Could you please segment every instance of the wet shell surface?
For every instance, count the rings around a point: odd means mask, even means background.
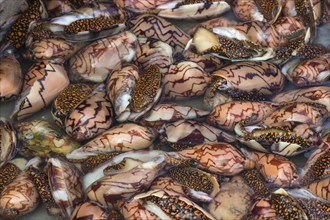
[[[84,145],[68,154],[65,156],[69,159],[77,159],[79,156],[79,159],[87,158],[89,156],[95,155],[99,153],[103,153],[117,151],[126,151],[137,150],[147,148],[151,145],[156,137],[155,133],[152,129],[132,123],[126,123],[111,128],[104,132],[99,135]]]
[[[28,72],[25,76],[22,93],[21,93],[19,98],[16,102],[13,112],[11,116],[13,120],[20,120],[29,116],[47,107],[56,97],[59,93],[69,85],[69,79],[66,71],[63,64],[57,64],[44,61],[35,64],[30,68]]]
[[[90,139],[107,130],[112,125],[113,119],[113,111],[111,102],[107,99],[105,89],[105,85],[101,84],[88,96],[73,108],[70,113],[66,116],[65,123],[65,127],[66,133],[70,135],[74,139],[79,142]]]
[[[245,169],[249,169],[254,167],[254,163],[249,159],[245,158],[233,145],[222,142],[217,142],[219,143],[197,145],[188,149],[178,151],[178,155],[186,159],[194,159],[199,160],[199,167],[204,170],[207,170],[211,172],[228,176],[232,176],[239,173]]]
[[[117,68],[124,64],[126,62],[130,62],[133,58],[135,56],[138,43],[135,35],[130,32],[126,31],[111,37],[105,38],[100,39],[88,45],[81,50],[77,53],[69,60],[70,72],[69,76],[72,81],[77,82],[81,81],[98,82],[103,82],[107,77],[110,74]]]
[[[20,63],[18,61],[13,55],[8,55],[0,58],[0,102],[9,100],[16,99],[20,93],[23,83],[23,77]]]
[[[203,95],[210,81],[210,77],[208,73],[203,70],[199,65],[193,62],[189,61],[184,61],[177,64],[171,65],[168,72],[164,75],[163,79],[164,89],[164,95],[166,99],[171,100],[181,100],[201,96]]]
[[[0,118],[0,164],[0,168],[4,166],[7,162],[14,158],[17,152],[17,148],[18,144],[16,134],[16,132],[10,122],[4,118]]]

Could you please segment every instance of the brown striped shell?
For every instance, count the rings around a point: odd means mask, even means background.
[[[4,188],[12,182],[21,172],[24,168],[25,164],[27,163],[26,159],[20,158],[16,158],[10,161],[0,168],[0,193],[2,192]]]
[[[112,125],[113,121],[113,111],[111,102],[107,99],[105,89],[105,85],[101,84],[90,94],[83,100],[78,103],[70,112],[66,117],[64,126],[65,126],[65,132],[78,142],[88,140],[107,130]]]
[[[71,215],[70,219],[73,220],[77,220],[87,218],[90,220],[106,220],[110,217],[109,215],[109,211],[104,208],[99,204],[97,202],[89,201],[80,204],[76,206],[75,207]]]

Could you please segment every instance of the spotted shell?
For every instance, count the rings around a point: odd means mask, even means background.
[[[12,182],[21,172],[24,169],[27,162],[27,160],[22,158],[16,158],[3,165],[0,169],[0,193],[2,192],[4,188]]]
[[[87,84],[79,83],[77,84],[71,84],[59,93],[59,94],[55,99],[53,103],[51,114],[54,120],[59,126],[60,127],[64,126],[65,118],[70,111],[80,102],[90,94],[93,90],[92,86]]]
[[[245,170],[239,175],[243,178],[245,183],[254,191],[254,196],[262,196],[270,194],[270,188],[269,188],[265,179],[260,172],[256,169],[248,169],[250,170]]]
[[[112,125],[113,119],[113,111],[111,102],[107,99],[105,89],[105,85],[101,84],[90,94],[83,100],[78,103],[70,112],[66,117],[64,125],[66,133],[72,137],[77,141],[82,141],[90,139],[107,130]]]
[[[138,219],[141,220],[145,219],[152,220],[160,220],[162,219],[152,212],[146,209],[143,205],[143,201],[139,199],[135,199],[133,200],[127,201],[122,204],[120,208],[120,211],[124,218],[125,219],[130,220],[134,220]]]

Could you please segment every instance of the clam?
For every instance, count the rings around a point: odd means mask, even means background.
[[[273,154],[269,154],[258,152],[249,152],[246,150],[244,150],[244,154],[255,162],[255,166],[265,179],[269,183],[273,184],[278,187],[298,187],[298,173],[296,165],[288,159],[282,156]]]
[[[282,1],[278,0],[264,1],[266,0],[248,0],[244,1],[234,0],[232,4],[233,11],[235,15],[239,20],[246,21],[250,21],[254,20],[257,21],[266,21],[270,23],[274,23],[276,21],[282,10]]]
[[[325,54],[320,56],[312,59],[300,62],[300,59],[294,59],[288,62],[282,67],[282,71],[285,76],[292,82],[298,86],[314,85],[318,85],[330,80],[330,53]]]
[[[241,219],[248,213],[251,206],[252,206],[252,202],[251,198],[252,192],[250,188],[244,183],[243,179],[238,177],[234,177],[231,181],[225,183],[221,186],[221,190],[216,194],[214,198],[208,206],[209,212],[218,219]]]
[[[23,158],[16,158],[8,162],[0,168],[0,178],[1,176],[0,185],[0,193],[2,192],[4,188],[12,182],[24,169],[27,162],[27,160]]]
[[[197,145],[193,147],[179,151],[175,154],[184,159],[192,159],[199,160],[198,167],[209,172],[215,173],[228,176],[233,176],[241,172],[246,169],[250,169],[254,167],[254,163],[252,160],[248,159],[236,148],[232,145],[224,142],[219,142],[217,143],[207,144],[203,144]]]
[[[103,82],[107,77],[110,74],[117,68],[121,67],[125,62],[130,62],[134,57],[136,53],[138,42],[136,37],[132,32],[126,31],[119,34],[109,37],[100,39],[93,42],[82,49],[72,57],[70,58],[69,63],[70,74],[69,75],[71,81],[76,82],[82,81],[97,82]]]
[[[7,162],[14,158],[17,152],[17,145],[18,145],[17,141],[16,132],[12,126],[11,122],[4,118],[0,118],[0,134],[1,132],[0,139],[0,143],[1,147],[0,148],[0,168],[4,166]]]
[[[106,90],[108,99],[112,102],[116,119],[121,122],[127,120],[130,114],[130,110],[129,107],[131,99],[131,94],[136,83],[139,77],[139,73],[138,68],[134,65],[126,65],[120,69],[114,71],[109,77],[106,82]]]
[[[321,179],[313,182],[304,187],[305,188],[310,192],[317,196],[322,198],[328,201],[330,200],[330,181],[330,177],[326,177],[326,178]]]
[[[208,86],[210,81],[210,77],[208,73],[201,67],[197,64],[193,62],[189,61],[184,61],[170,66],[168,72],[164,74],[163,80],[164,88],[164,94],[165,98],[169,100],[180,100],[189,99],[195,97],[202,96],[205,92]]]
[[[150,1],[138,0],[114,0],[115,4],[119,6],[120,7],[135,11],[136,10],[143,10],[154,9],[158,6],[172,1],[168,0],[159,0],[155,1],[155,0]]]
[[[263,47],[254,43],[245,35],[241,33],[233,27],[218,27],[215,33],[203,27],[198,27],[193,36],[192,40],[189,41],[186,47],[194,46],[199,54],[206,54],[210,53],[221,58],[233,61],[241,61],[245,60],[256,61],[268,60],[274,56],[274,51],[270,48]]]
[[[172,123],[167,123],[162,126],[160,130],[160,140],[166,143],[173,144],[180,144],[193,146],[198,144],[211,143],[215,143],[220,141],[224,141],[229,143],[233,143],[236,139],[231,135],[226,132],[202,122],[200,122],[193,120],[179,120]]]
[[[18,97],[22,88],[23,81],[23,77],[20,64],[14,55],[7,55],[0,58],[0,102],[15,99]]]
[[[182,53],[186,45],[189,40],[189,35],[174,25],[163,18],[157,17],[159,16],[146,14],[144,15],[140,15],[130,21],[130,29],[136,36],[145,38],[156,39],[166,43],[172,47],[174,56],[178,55]]]
[[[277,123],[286,122],[297,122],[311,124],[316,125],[322,122],[323,119],[328,116],[329,113],[324,105],[316,103],[300,102],[288,102],[280,107],[274,111],[259,124],[270,125]]]
[[[24,53],[23,55],[25,59],[35,61],[50,60],[56,63],[63,63],[70,58],[80,49],[85,45],[82,43],[72,43],[67,41],[63,39],[55,38],[51,38],[49,39],[38,39],[34,40],[29,44],[27,49]]]
[[[65,119],[68,113],[80,102],[90,94],[93,90],[93,86],[91,85],[86,84],[82,83],[77,83],[79,84],[71,84],[63,90],[58,95],[53,102],[51,113],[52,117],[57,125],[60,127],[64,127]]]
[[[265,118],[269,115],[278,107],[276,104],[269,102],[262,102],[236,101],[226,102],[226,103],[215,106],[211,113],[207,116],[206,121],[209,124],[224,129],[233,131],[237,123],[244,121],[244,124],[255,124],[259,122]]]
[[[57,0],[50,0],[45,3],[46,8],[50,17],[54,17],[59,16],[68,12],[72,11],[77,8],[83,6],[84,1],[75,1]]]
[[[69,85],[69,79],[66,71],[63,64],[59,64],[51,63],[46,61],[42,61],[33,65],[25,76],[22,93],[16,102],[14,109],[11,116],[14,120],[20,120],[29,116],[38,111],[47,107],[55,98],[61,91]]]
[[[276,103],[281,103],[283,104],[291,101],[296,102],[306,102],[317,103],[322,104],[326,106],[328,112],[330,112],[330,105],[329,101],[330,97],[330,88],[326,86],[318,86],[314,87],[300,88],[286,91],[278,94],[272,98],[272,101]]]
[[[93,201],[96,201],[103,205],[110,205],[115,204],[118,200],[123,199],[128,199],[137,193],[149,187],[153,181],[159,174],[166,164],[166,159],[164,155],[156,157],[155,158],[147,162],[141,164],[131,170],[126,172],[120,173],[110,176],[105,176],[97,180],[90,185],[86,190],[86,194],[89,199]]]
[[[72,164],[66,161],[56,158],[49,158],[47,162],[46,170],[44,173],[41,168],[37,167],[28,167],[28,174],[35,184],[43,202],[47,210],[50,215],[59,215],[63,218],[68,219],[71,215],[73,211],[75,205],[82,200],[83,196],[82,186],[81,179],[81,174],[77,168]]]
[[[20,17],[13,23],[6,34],[4,39],[1,43],[0,48],[0,53],[2,53],[9,47],[13,47],[11,48],[17,49],[23,46],[24,46],[27,37],[27,33],[30,25],[32,22],[37,20],[41,18],[46,18],[48,15],[46,9],[42,0],[33,0],[29,2],[29,4],[28,9],[24,11]]]
[[[156,11],[160,10],[157,14],[158,16],[171,19],[203,19],[207,18],[216,17],[230,10],[230,5],[225,1],[220,0],[210,1],[194,1],[180,0],[176,0],[157,6]]]
[[[186,187],[173,179],[171,177],[165,176],[164,177],[160,176],[161,177],[156,178],[150,187],[150,190],[154,190],[157,189],[161,190],[165,190],[171,194],[172,195],[177,195],[186,196]]]
[[[297,200],[296,200],[285,191],[284,189],[280,188],[268,196],[263,198],[259,198],[253,205],[251,209],[252,214],[255,219],[266,219],[264,218],[271,219],[281,218],[294,219],[302,219],[307,220],[308,218],[304,210]]]
[[[167,175],[168,176],[183,186],[184,190],[189,197],[195,200],[205,202],[211,202],[215,196],[220,190],[220,186],[215,175],[210,174],[201,170],[200,169],[188,166],[176,166],[168,170]]]
[[[65,156],[70,160],[79,160],[87,158],[88,156],[92,156],[96,155],[100,153],[104,153],[118,151],[122,152],[134,150],[144,149],[149,147],[153,142],[156,137],[155,131],[147,127],[142,126],[132,123],[124,123],[111,128],[95,137],[84,145],[68,154]]]
[[[156,190],[158,189],[137,195],[134,198],[134,200],[138,199],[143,201],[143,205],[145,209],[153,213],[161,219],[168,219],[175,218],[180,219],[184,218],[195,219],[201,219],[214,220],[215,218],[201,207],[197,204],[182,196],[173,196],[166,191],[162,190]]]
[[[320,140],[317,132],[313,130],[306,124],[297,124],[294,128],[290,129],[284,126],[275,126],[277,125],[267,126],[259,125],[245,126],[245,127],[240,124],[236,124],[235,131],[237,135],[237,139],[242,143],[254,149],[267,153],[271,152],[279,155],[286,156],[294,156],[300,154],[317,146]]]
[[[66,133],[70,135],[74,139],[79,142],[90,139],[107,130],[112,125],[113,119],[113,111],[111,102],[107,98],[104,84],[100,84],[95,90],[81,101],[67,114],[64,125]]]
[[[36,187],[33,181],[29,177],[27,170],[26,170],[28,166],[37,166],[41,161],[37,158],[33,158],[26,164],[22,172],[20,172],[16,178],[12,182],[5,186],[0,195],[0,217],[7,219],[14,219],[20,216],[24,215],[33,211],[38,207],[39,201],[39,195],[37,191]]]
[[[174,62],[173,57],[173,51],[172,47],[168,45],[168,44],[161,41],[157,41],[149,40],[148,41],[142,44],[141,45],[137,51],[136,55],[132,61],[135,65],[139,67],[142,72],[147,71],[148,68],[152,65],[157,65],[160,69],[160,73],[164,74],[168,71],[168,67]]]
[[[134,220],[139,219],[144,220],[142,219],[155,220],[160,220],[162,219],[152,212],[146,209],[143,205],[143,201],[139,199],[137,199],[133,200],[127,201],[122,204],[121,204],[119,209],[125,220]]]
[[[138,122],[145,125],[154,126],[158,126],[168,122],[174,122],[183,119],[194,119],[205,116],[209,114],[209,112],[204,110],[198,109],[187,105],[183,105],[172,103],[174,104],[168,103],[160,103],[162,104],[158,104],[152,108],[148,114],[142,117],[142,119]]]
[[[70,152],[79,146],[79,144],[66,135],[61,132],[54,126],[46,120],[35,119],[22,122],[16,125],[17,133],[17,138],[21,145],[19,153],[25,156],[32,156],[49,157],[53,155],[61,155],[63,156]]]

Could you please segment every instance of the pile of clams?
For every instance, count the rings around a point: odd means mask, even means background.
[[[330,219],[330,0],[194,0],[113,0],[21,0],[14,8],[9,1],[0,1],[0,100],[0,219],[62,219],[66,220],[151,219],[206,219],[210,220],[267,219]]]

